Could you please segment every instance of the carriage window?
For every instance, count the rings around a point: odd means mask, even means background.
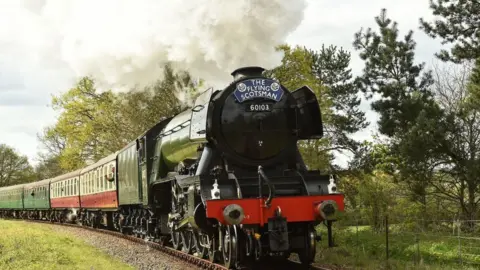
[[[97,191],[101,191],[101,185],[102,187],[101,181],[102,177],[101,176],[101,168],[97,168],[96,173],[97,171]]]
[[[113,164],[110,163],[108,167],[108,174],[111,174],[113,172],[113,168],[114,168]],[[115,189],[115,180],[114,180],[110,182],[110,185],[112,190]],[[115,173],[113,173],[113,177],[115,178]]]
[[[105,190],[108,190],[109,188],[109,181],[107,181],[108,176],[107,171],[107,167],[109,166],[105,165],[103,167],[103,172],[104,180]]]
[[[93,193],[93,183],[94,185],[93,178],[93,172],[90,172],[89,175],[89,180],[90,178],[89,185],[89,193]]]
[[[105,190],[105,183],[104,185],[105,178],[103,172],[103,166],[99,168],[99,172],[100,186],[100,190],[103,191]]]
[[[108,180],[109,173],[109,169],[108,165],[105,165],[105,175]],[[107,180],[106,183],[108,191],[109,190],[111,190],[111,182]]]
[[[100,182],[98,167],[95,171],[95,191],[98,192],[99,190]]]
[[[94,193],[95,191],[95,179],[96,175],[94,171],[92,171],[91,176],[91,193]]]
[[[102,171],[103,173],[103,167],[99,167],[98,170],[99,186],[99,191],[103,191],[103,181],[104,179]]]

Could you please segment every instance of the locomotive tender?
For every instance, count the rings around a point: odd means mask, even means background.
[[[323,175],[306,167],[298,150],[297,141],[322,138],[323,130],[320,108],[314,93],[306,86],[291,92],[277,81],[263,76],[261,67],[245,67],[233,71],[234,81],[224,89],[215,91],[211,88],[200,94],[195,100],[193,107],[173,117],[159,122],[121,150],[85,168],[54,178],[27,184],[0,188],[0,215],[22,218],[46,219],[63,222],[77,222],[88,226],[109,228],[157,241],[170,242],[174,248],[234,267],[246,261],[260,260],[264,257],[288,258],[291,252],[298,253],[300,260],[307,265],[314,261],[316,243],[319,239],[314,226],[324,221],[328,229],[329,244],[332,243],[331,226],[338,213],[344,210],[344,195],[338,192],[333,175]]]

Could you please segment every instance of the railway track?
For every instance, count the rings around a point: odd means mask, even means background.
[[[33,223],[40,223],[59,226],[64,226],[78,228],[94,232],[106,234],[116,237],[125,239],[136,243],[143,244],[170,256],[176,259],[179,259],[191,265],[202,269],[217,270],[227,270],[227,268],[222,265],[210,262],[210,261],[182,252],[156,242],[147,241],[144,239],[114,231],[83,226],[77,224],[53,222],[40,220],[18,219],[1,218],[6,220],[32,222]],[[306,267],[298,262],[287,260],[289,261],[280,263],[270,262],[261,263],[253,269],[285,269],[294,270],[298,269],[321,270],[330,270],[332,269],[313,265]],[[248,270],[253,268],[244,267],[240,270]]]

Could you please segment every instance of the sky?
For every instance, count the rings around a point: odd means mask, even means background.
[[[102,72],[106,87],[114,81],[119,86],[131,80],[136,81],[148,80],[159,73],[152,68],[152,59],[173,60],[182,68],[191,67],[195,74],[214,80],[214,75],[226,70],[221,76],[229,75],[235,65],[252,63],[266,54],[264,65],[268,68],[278,62],[278,56],[268,51],[273,43],[285,41],[290,44],[317,49],[323,44],[340,46],[352,53],[351,69],[356,76],[362,71],[362,63],[352,46],[353,36],[360,28],[375,27],[374,17],[380,13],[381,8],[386,8],[389,17],[398,23],[402,35],[408,30],[414,30],[414,38],[417,42],[416,59],[429,65],[434,61],[433,54],[441,49],[440,42],[427,37],[419,28],[419,18],[432,18],[428,0],[406,0],[402,1],[384,0],[344,1],[307,0],[306,5],[288,0],[256,0],[264,3],[251,12],[260,23],[249,25],[239,12],[244,1],[232,1],[236,6],[223,6],[217,3],[214,7],[200,6],[214,1],[198,1],[184,9],[186,1],[170,8],[178,13],[165,11],[152,2],[136,0],[120,2],[119,7],[111,8],[112,2],[104,1],[91,2],[35,0],[0,0],[0,142],[13,147],[36,163],[35,156],[41,149],[37,136],[45,127],[55,122],[56,113],[49,106],[51,96],[68,90],[74,83],[75,77]],[[370,109],[368,102],[363,102],[362,107],[372,125],[354,136],[360,140],[369,139],[375,130],[376,115]],[[166,32],[165,17],[181,14],[186,16],[178,23],[172,23],[170,31]],[[197,22],[208,19],[216,27],[211,27]],[[207,16],[212,9],[219,9],[217,16]],[[131,42],[136,39],[146,41],[142,43]],[[161,28],[163,35],[154,36]],[[237,27],[238,23],[245,23],[247,26]],[[244,39],[238,39],[238,35],[245,35]],[[115,32],[110,29],[122,29]],[[75,3],[70,6],[64,3]]]

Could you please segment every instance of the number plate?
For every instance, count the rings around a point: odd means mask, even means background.
[[[251,104],[246,106],[246,111],[249,112],[267,112],[271,111],[273,106],[270,104]]]

